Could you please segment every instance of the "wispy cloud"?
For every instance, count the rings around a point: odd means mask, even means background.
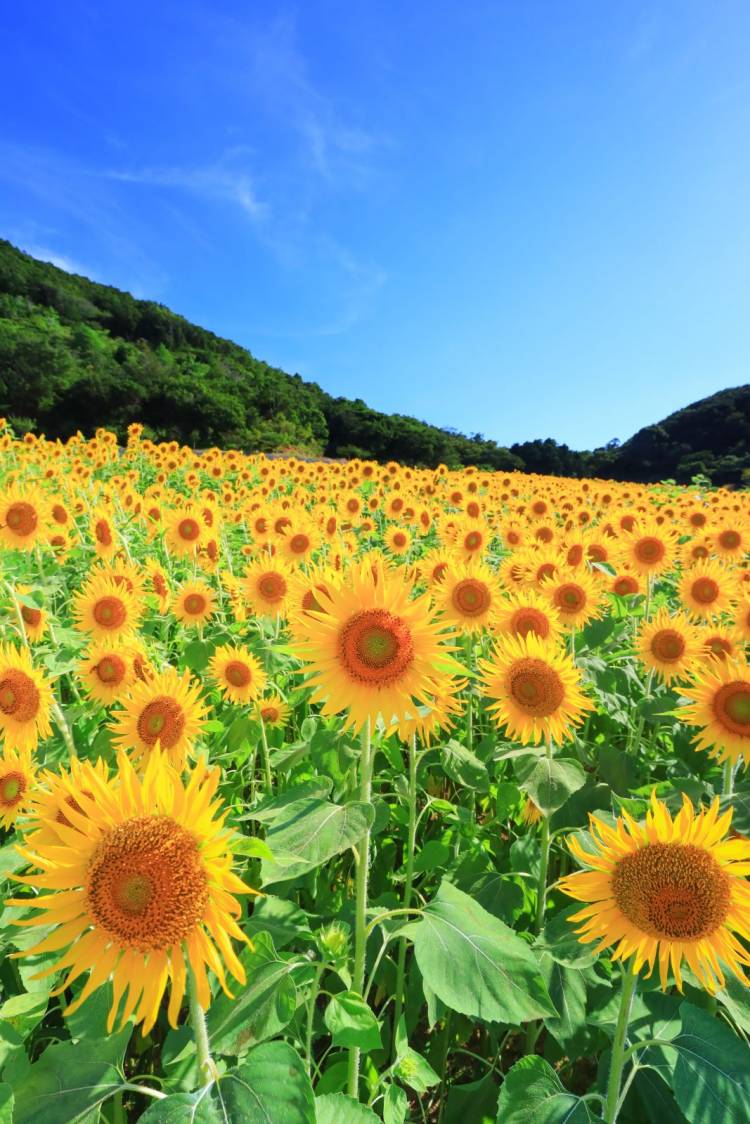
[[[42,261],[48,262],[68,273],[81,275],[95,281],[101,280],[95,270],[68,256],[46,246],[40,245],[19,240],[19,247],[32,256]]]

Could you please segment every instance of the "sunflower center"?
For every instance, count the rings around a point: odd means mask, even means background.
[[[467,551],[476,551],[480,549],[482,545],[482,536],[480,532],[476,531],[471,531],[464,537],[464,546]]]
[[[583,546],[579,544],[576,544],[570,548],[567,554],[567,561],[570,566],[579,566],[583,558]]]
[[[39,691],[31,677],[19,669],[10,668],[6,670],[0,680],[0,710],[7,716],[18,722],[27,722],[33,720],[38,713],[40,698]]]
[[[721,636],[715,636],[710,638],[706,642],[706,646],[712,654],[723,659],[732,652],[732,645],[727,639]]]
[[[538,569],[536,575],[538,581],[542,581],[546,579],[554,577],[556,568],[553,562],[544,562]]]
[[[477,617],[487,612],[491,604],[491,594],[486,584],[474,578],[467,578],[457,583],[452,593],[452,601],[455,608],[460,614],[466,617]]]
[[[24,794],[26,787],[26,779],[23,773],[19,772],[13,771],[0,778],[0,806],[13,807],[20,802]]]
[[[41,610],[37,608],[33,608],[23,605],[25,606],[21,606],[21,614],[25,623],[33,627],[38,626],[41,620]]]
[[[282,575],[275,573],[270,573],[262,576],[258,583],[258,590],[262,598],[267,601],[272,603],[281,601],[286,594],[287,590],[287,585]]]
[[[634,548],[634,554],[639,561],[647,563],[655,563],[661,561],[665,554],[665,546],[659,539],[653,536],[647,536],[638,540]]]
[[[21,537],[29,536],[36,530],[38,523],[38,515],[33,505],[23,500],[10,504],[6,514],[6,523],[13,533]]]
[[[433,581],[440,582],[444,579],[448,569],[448,564],[445,562],[439,562],[433,567],[432,576]]]
[[[104,546],[108,546],[112,544],[112,537],[110,529],[106,521],[102,520],[96,521],[95,530],[95,535],[98,542]]]
[[[373,686],[384,686],[396,682],[411,665],[414,655],[413,639],[407,624],[399,617],[383,609],[368,609],[355,614],[344,625],[339,635],[338,647],[340,660],[347,673],[355,680]]]
[[[653,637],[651,643],[652,654],[658,659],[669,662],[678,660],[685,653],[685,639],[674,629],[661,629]]]
[[[126,668],[125,661],[118,655],[113,653],[102,658],[98,663],[94,669],[98,678],[102,683],[114,685],[122,681],[126,672]]]
[[[730,908],[730,886],[728,877],[710,853],[701,846],[676,843],[652,843],[618,861],[612,873],[612,892],[618,906],[632,924],[650,936],[680,940],[696,940],[709,935],[722,925]]]
[[[196,593],[192,593],[187,596],[185,600],[184,605],[186,612],[193,615],[201,614],[206,608],[206,599],[202,594]]]
[[[59,504],[55,504],[52,509],[52,515],[55,522],[62,525],[66,524],[68,520],[68,514],[65,508]]]
[[[566,613],[576,612],[580,610],[585,606],[586,600],[586,595],[584,590],[579,585],[568,583],[560,586],[556,592],[555,600],[557,607]]]
[[[280,714],[279,708],[271,704],[267,704],[260,708],[260,714],[263,721],[272,724],[279,720]]]
[[[403,548],[407,543],[407,539],[405,534],[401,531],[397,531],[393,536],[393,543],[395,547],[399,548]]]
[[[244,687],[250,684],[252,677],[251,671],[248,665],[238,660],[232,660],[226,665],[225,672],[226,680],[233,686],[240,688]]]
[[[208,900],[208,881],[196,841],[185,829],[168,816],[134,817],[112,829],[102,838],[89,866],[86,889],[88,906],[95,921],[111,940],[142,952],[167,950],[182,941],[201,922]]]
[[[713,708],[716,718],[722,725],[733,733],[747,736],[750,735],[750,683],[740,680],[723,685],[716,694],[713,700]]]
[[[541,638],[546,638],[550,631],[550,623],[545,614],[539,610],[532,607],[528,607],[517,610],[512,617],[510,623],[511,631],[517,635],[524,637],[531,633],[535,634]]]
[[[137,728],[141,740],[151,747],[158,741],[163,749],[172,749],[178,742],[184,730],[185,720],[183,709],[176,700],[167,696],[158,696],[145,706],[137,721]]]
[[[545,717],[554,713],[563,701],[565,693],[564,686],[557,672],[542,659],[534,658],[524,658],[515,662],[509,672],[510,692],[515,702],[526,713],[535,717]]]
[[[634,577],[625,575],[618,578],[614,585],[615,592],[620,596],[627,596],[638,592],[638,582]]]
[[[733,530],[727,530],[720,533],[719,538],[719,543],[724,549],[731,550],[737,549],[740,545],[741,541],[741,537],[739,533]]]
[[[297,533],[291,537],[289,544],[290,550],[294,553],[304,553],[310,548],[310,541],[307,535],[301,533]]]
[[[100,627],[115,629],[121,627],[125,623],[127,614],[124,603],[118,598],[114,596],[106,596],[99,599],[93,607],[93,618]]]
[[[200,535],[200,527],[196,519],[188,517],[182,519],[179,523],[177,528],[179,536],[184,540],[190,542],[195,541]]]
[[[719,595],[719,588],[718,584],[713,578],[703,577],[694,582],[692,588],[692,593],[695,600],[701,604],[709,604],[716,600]]]

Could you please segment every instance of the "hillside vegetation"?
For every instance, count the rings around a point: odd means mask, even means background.
[[[142,420],[152,438],[178,441],[199,447],[214,446],[269,451],[287,449],[336,457],[357,456],[427,466],[479,465],[502,470],[514,469],[569,476],[587,475],[649,482],[672,477],[682,482],[701,472],[717,484],[742,482],[744,469],[750,471],[750,385],[717,393],[637,432],[628,442],[591,451],[575,451],[549,438],[502,447],[478,434],[467,436],[404,416],[373,411],[363,401],[330,396],[317,385],[268,365],[243,348],[193,324],[156,302],[137,300],[125,292],[68,273],[28,255],[0,239],[0,411],[9,417],[18,431],[33,429],[61,438],[107,425],[122,437],[129,421]]]

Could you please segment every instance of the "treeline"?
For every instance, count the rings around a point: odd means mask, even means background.
[[[0,239],[0,412],[9,417],[18,432],[32,429],[60,439],[104,425],[123,437],[130,421],[141,420],[154,440],[175,440],[196,446],[238,447],[247,450],[294,450],[314,455],[355,456],[427,466],[473,464],[500,470],[514,469],[571,476],[593,475],[633,480],[688,479],[701,472],[718,483],[739,483],[750,464],[750,386],[722,392],[642,431],[623,445],[581,453],[549,439],[503,447],[479,434],[467,436],[404,416],[379,413],[361,401],[330,397],[316,384],[267,365],[243,348],[187,321],[158,303],[138,300],[122,291],[71,274],[33,258]]]

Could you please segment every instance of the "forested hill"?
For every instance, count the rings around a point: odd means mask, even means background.
[[[0,239],[0,413],[9,417],[19,433],[31,428],[61,438],[104,425],[123,435],[129,421],[142,420],[153,439],[173,439],[199,447],[215,446],[270,451],[284,448],[331,456],[356,456],[430,466],[475,464],[503,470],[516,469],[564,475],[591,475],[647,481],[672,477],[682,481],[704,472],[716,483],[741,483],[743,469],[750,469],[750,385],[723,391],[640,431],[621,446],[580,453],[548,439],[502,447],[478,434],[469,437],[400,415],[389,415],[372,410],[363,401],[331,397],[316,384],[269,366],[243,348],[193,324],[158,303],[137,300],[125,292],[68,273],[28,255]]]

